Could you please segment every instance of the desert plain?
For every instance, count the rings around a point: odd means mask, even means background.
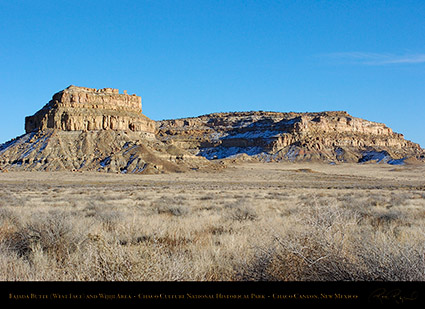
[[[237,163],[215,171],[198,171],[150,175],[91,172],[0,172],[0,281],[362,281],[425,281],[425,165],[356,164],[294,163]]]

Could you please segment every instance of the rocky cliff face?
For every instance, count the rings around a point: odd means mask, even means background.
[[[216,168],[216,164],[211,164],[207,159],[195,156],[170,144],[159,141],[156,137],[156,122],[142,114],[141,97],[134,95],[120,94],[118,90],[110,88],[98,89],[71,86],[53,95],[52,99],[42,109],[32,116],[26,117],[25,122],[26,134],[10,141],[0,146],[0,170],[45,170],[92,171],[130,173],[156,173],[186,171],[191,169]]]
[[[71,86],[53,95],[52,100],[33,116],[26,117],[25,122],[25,129],[27,133],[47,129],[57,129],[66,131],[95,130],[112,130],[119,131],[130,130],[136,132],[155,132],[155,122],[151,120],[142,114],[141,97],[134,95],[120,94],[118,89],[107,88],[99,89]]]
[[[225,162],[243,160],[268,161],[316,161],[332,163],[345,162],[383,162],[393,164],[402,164],[410,160],[425,161],[425,151],[416,144],[404,139],[403,135],[394,132],[383,124],[354,117],[345,112],[300,113],[254,112],[219,113],[190,118],[167,120],[155,122],[142,114],[141,97],[134,95],[120,94],[118,90],[110,88],[99,89],[71,86],[53,95],[52,99],[37,113],[25,119],[25,134],[0,146],[0,170],[55,170],[96,171],[130,173],[155,173],[185,171],[192,169],[218,169],[224,166]]]
[[[295,161],[314,160],[328,162],[358,162],[375,161],[393,163],[401,163],[408,158],[424,160],[424,151],[418,144],[405,140],[402,134],[396,133],[383,124],[369,121],[354,117],[345,112],[335,112],[305,113],[248,112],[210,114],[194,118],[171,120],[165,120],[157,123],[158,131],[157,136],[164,141],[172,140],[175,144],[196,155],[200,155],[210,159],[233,158],[238,155],[245,154],[262,161]]]

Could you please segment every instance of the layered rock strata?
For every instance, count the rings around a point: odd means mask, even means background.
[[[71,86],[55,94],[41,110],[25,119],[26,134],[0,145],[0,170],[50,170],[95,171],[129,173],[152,173],[175,172],[203,169],[221,169],[226,162],[243,160],[268,162],[273,161],[316,161],[332,163],[345,162],[383,162],[393,164],[403,164],[409,160],[425,161],[425,152],[419,145],[404,139],[403,135],[392,131],[386,125],[354,117],[343,111],[312,113],[244,112],[218,113],[189,118],[166,120],[155,122],[142,114],[141,97],[134,95],[122,94],[116,89],[109,88],[99,89]]]
[[[211,164],[207,159],[195,156],[170,144],[159,141],[155,136],[156,128],[155,122],[142,114],[141,97],[134,95],[128,95],[125,90],[121,95],[117,89],[108,88],[100,89],[71,86],[53,95],[51,99],[42,109],[32,116],[26,117],[25,122],[26,133],[22,136],[0,145],[0,170],[51,171],[93,171],[127,173],[152,173],[175,172],[206,168],[214,169],[217,164]]]
[[[125,90],[124,94],[120,94],[118,90],[110,88],[98,89],[82,87],[71,86],[53,95],[52,99],[42,109],[32,116],[26,117],[25,122],[25,129],[26,133],[47,129],[57,129],[66,131],[95,130],[112,130],[119,131],[130,130],[136,132],[155,132],[155,122],[142,114],[141,97],[134,95],[128,95]]]
[[[354,117],[343,111],[334,112],[302,113],[255,112],[218,113],[192,118],[165,120],[157,123],[158,131],[157,136],[164,141],[172,140],[175,144],[196,155],[204,156],[208,159],[220,159],[234,157],[241,154],[245,154],[263,161],[307,161],[315,160],[329,162],[362,162],[371,161],[393,163],[400,163],[409,158],[424,160],[424,151],[419,145],[404,139],[403,135],[392,131],[386,125]]]

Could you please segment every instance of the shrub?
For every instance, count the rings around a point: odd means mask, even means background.
[[[359,215],[354,211],[349,211],[334,207],[325,207],[317,206],[304,211],[295,222],[304,228],[299,228],[295,225],[288,227],[286,233],[273,232],[275,242],[267,247],[259,247],[251,263],[244,267],[238,272],[241,280],[296,281],[368,281],[385,280],[389,281],[412,280],[425,281],[425,249],[423,245],[425,238],[423,234],[412,243],[400,241],[390,228],[386,230],[376,229],[369,225],[359,225]]]
[[[78,246],[84,239],[82,235],[81,231],[76,230],[76,226],[72,224],[70,216],[64,212],[58,211],[53,211],[46,214],[42,213],[36,214],[30,222],[20,228],[7,239],[3,240],[7,243],[9,249],[15,252],[18,256],[30,259],[32,253],[38,250],[45,252],[50,255],[54,256],[57,261],[64,261],[71,252],[75,251]]]

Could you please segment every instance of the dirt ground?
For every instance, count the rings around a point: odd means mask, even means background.
[[[322,164],[245,163],[230,166],[220,171],[143,175],[78,172],[0,172],[0,280],[115,280],[194,280],[198,281],[245,280],[425,280],[424,248],[425,206],[425,165],[347,164],[334,165]]]
[[[224,170],[209,172],[201,172],[195,171],[184,173],[177,173],[154,175],[144,175],[92,172],[12,172],[0,173],[0,182],[4,185],[39,185],[44,184],[50,186],[95,186],[99,185],[126,186],[138,185],[157,186],[179,186],[192,185],[196,187],[203,187],[207,186],[227,188],[229,186],[254,186],[259,188],[263,186],[278,188],[320,189],[324,190],[335,189],[412,189],[425,190],[425,165],[395,166],[384,164],[343,164],[333,165],[317,163],[246,163],[230,166]]]

